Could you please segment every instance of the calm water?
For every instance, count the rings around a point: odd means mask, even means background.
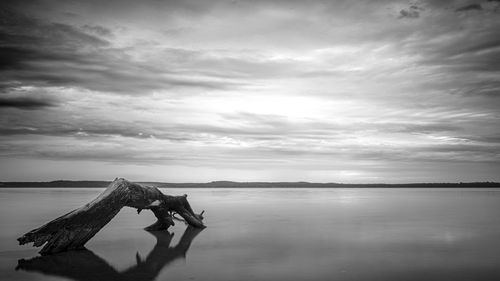
[[[206,229],[200,232],[178,224],[168,232],[150,233],[141,229],[155,220],[148,210],[137,215],[134,209],[126,208],[87,244],[88,250],[37,258],[37,249],[27,245],[19,246],[15,238],[34,228],[93,199],[102,189],[55,189],[0,189],[0,280],[7,280],[280,280],[500,280],[500,190],[490,189],[212,189],[172,189],[164,192],[172,195],[189,194],[189,199],[195,211],[206,210]]]

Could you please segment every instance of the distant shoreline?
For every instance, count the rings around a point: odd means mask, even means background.
[[[143,184],[164,188],[496,188],[500,187],[500,182],[471,182],[449,183],[420,183],[388,184],[379,183],[371,184],[355,184],[333,183],[290,182],[243,182],[221,181],[216,181],[205,183],[176,183],[154,182],[139,182]],[[65,188],[103,188],[109,185],[112,181],[80,181],[58,180],[57,181],[41,182],[0,182],[0,188],[52,188],[56,187]]]

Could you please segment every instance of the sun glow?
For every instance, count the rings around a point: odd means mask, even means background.
[[[209,99],[203,103],[203,107],[214,112],[225,113],[249,113],[259,115],[272,115],[285,116],[292,119],[297,118],[311,118],[320,117],[326,109],[324,103],[317,99],[311,97],[271,95],[264,95],[245,96],[227,96]]]

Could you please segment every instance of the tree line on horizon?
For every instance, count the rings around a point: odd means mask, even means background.
[[[469,182],[447,183],[410,183],[394,184],[378,183],[360,184],[338,183],[325,183],[303,182],[244,182],[222,181],[213,181],[205,183],[177,183],[155,182],[141,182],[141,183],[162,188],[251,188],[333,188],[340,187],[363,188],[388,188],[439,187],[443,188],[454,187],[500,187],[500,183],[487,181],[485,182]],[[16,187],[21,188],[38,187],[42,188],[57,187],[64,187],[68,188],[79,187],[100,188],[107,187],[112,181],[91,181],[57,180],[56,181],[38,182],[0,182],[0,187]]]

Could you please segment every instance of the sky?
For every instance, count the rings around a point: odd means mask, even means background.
[[[365,183],[500,181],[500,1],[431,0],[412,1],[378,0],[304,1],[292,0],[204,1],[118,0],[98,1],[1,0],[0,9],[0,181],[39,181],[61,179],[113,180],[116,176],[138,181],[201,182],[220,180],[247,181],[295,181]]]

